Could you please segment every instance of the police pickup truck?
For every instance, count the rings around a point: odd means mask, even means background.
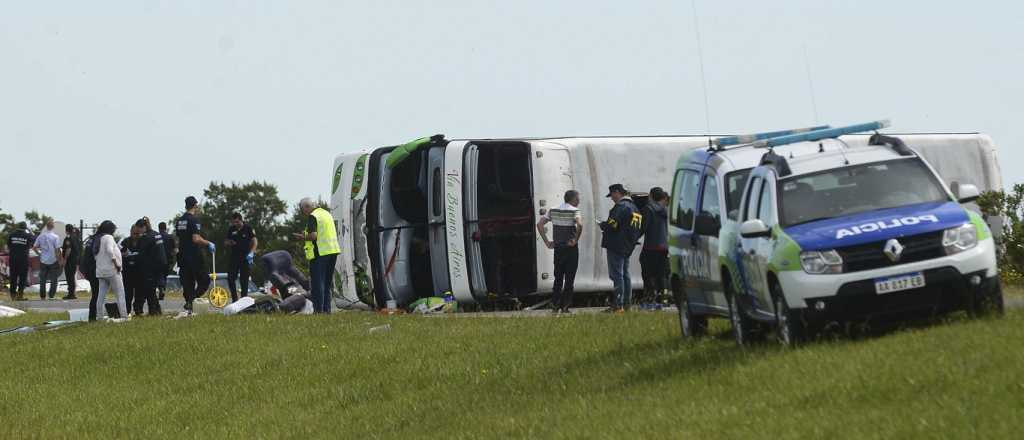
[[[852,133],[877,130],[888,124],[882,122],[832,129],[820,129],[757,140],[738,149],[713,149],[705,154],[702,167],[681,158],[673,206],[675,224],[672,229],[673,279],[683,335],[701,335],[709,316],[729,317],[737,343],[743,344],[773,327],[781,344],[798,344],[829,323],[898,318],[964,309],[976,315],[1002,312],[1002,298],[992,234],[980,216],[960,205],[976,198],[980,190],[973,184],[959,183],[954,195],[927,161],[901,140],[922,136],[848,136]]]

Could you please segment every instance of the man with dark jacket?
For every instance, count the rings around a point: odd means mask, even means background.
[[[28,282],[29,256],[29,251],[33,245],[34,241],[34,236],[28,232],[28,228],[26,222],[19,222],[15,231],[8,235],[7,241],[7,245],[9,253],[10,283],[10,291],[12,300],[24,300],[23,292]]]
[[[658,302],[666,287],[668,264],[668,214],[667,210],[668,196],[661,187],[653,187],[650,192],[650,201],[642,210],[644,231],[644,241],[640,257],[640,261],[644,287],[644,300]]]
[[[89,281],[91,294],[94,299],[99,293],[99,282],[96,273],[96,264],[93,241],[100,239],[94,234],[87,238],[83,244],[82,249],[79,267],[81,272],[85,278]],[[90,307],[89,312],[89,321],[96,321],[96,307]]]
[[[608,311],[623,313],[629,306],[631,299],[631,281],[629,271],[629,259],[636,245],[641,232],[643,218],[630,198],[627,190],[620,184],[614,184],[609,187],[609,193],[606,197],[611,198],[615,204],[609,213],[608,219],[599,224],[603,234],[601,246],[606,249],[609,276],[614,285],[612,304]]]
[[[144,217],[137,222],[136,226],[143,230],[140,258],[142,281],[140,292],[142,297],[136,296],[136,303],[135,307],[136,315],[142,315],[142,300],[146,301],[149,315],[158,316],[162,314],[161,306],[156,296],[156,289],[161,278],[166,276],[167,260],[164,241],[162,235],[152,230],[149,219]]]
[[[166,283],[168,275],[172,273],[175,262],[175,257],[177,253],[177,245],[176,247],[174,236],[167,232],[167,224],[161,221],[158,226],[159,230],[158,234],[162,242],[164,250],[166,262],[163,273],[159,276],[157,284],[158,300],[162,301],[165,297]]]
[[[60,259],[63,266],[68,292],[62,299],[67,300],[77,299],[76,294],[76,284],[78,268],[78,264],[81,252],[80,238],[77,234],[73,225],[68,224],[65,228],[66,232],[66,236],[61,247],[61,255]]]

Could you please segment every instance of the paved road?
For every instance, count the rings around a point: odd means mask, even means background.
[[[65,312],[72,309],[88,309],[90,305],[88,296],[84,300],[81,296],[76,300],[37,300],[19,301],[13,302],[9,300],[0,300],[0,305],[17,308],[23,310],[46,313],[56,313]],[[166,299],[160,303],[164,312],[176,313],[183,310],[184,302],[182,299]]]

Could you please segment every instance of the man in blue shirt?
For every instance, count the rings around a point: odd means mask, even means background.
[[[54,222],[51,220],[46,223],[46,227],[43,233],[36,239],[34,248],[40,256],[40,270],[39,274],[40,284],[40,299],[46,299],[48,294],[49,299],[54,299],[56,294],[57,284],[61,271],[60,263],[58,259],[62,243],[58,235],[53,232],[54,226]],[[47,293],[47,282],[50,282],[50,287]]]

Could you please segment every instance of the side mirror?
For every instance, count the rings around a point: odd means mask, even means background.
[[[709,236],[718,237],[721,225],[719,221],[711,214],[707,212],[703,212],[695,218],[694,234],[704,236]]]
[[[959,203],[967,203],[974,202],[980,196],[980,192],[976,186],[972,184],[959,184],[953,186],[955,198],[956,196]]]
[[[752,219],[754,220],[749,220],[743,223],[740,228],[740,234],[742,238],[752,238],[769,237],[771,234],[771,230],[759,219]]]

